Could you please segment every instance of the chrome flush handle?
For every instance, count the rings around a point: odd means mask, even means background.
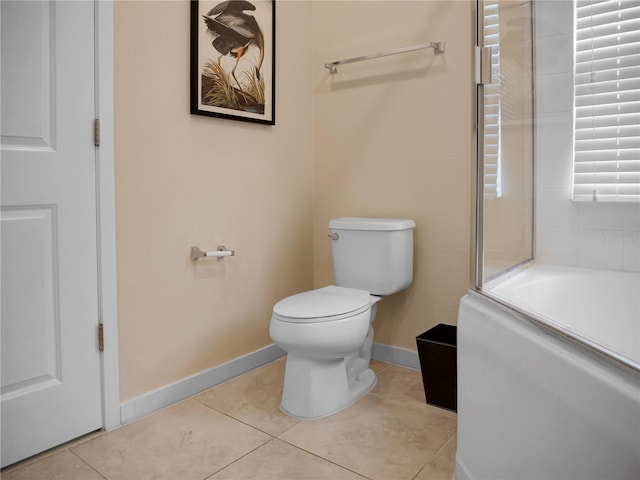
[[[328,237],[332,240],[338,240],[339,238],[339,236],[337,232],[333,232],[335,233],[328,234]]]

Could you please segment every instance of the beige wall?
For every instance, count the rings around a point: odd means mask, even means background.
[[[270,344],[268,328],[272,306],[279,299],[312,286],[312,90],[310,56],[310,3],[277,2],[277,123],[274,127],[189,115],[189,1],[115,2],[116,197],[120,375],[122,400],[129,399]],[[236,256],[219,261],[211,259],[190,263],[189,251],[191,244],[214,250],[220,243],[236,250]]]
[[[329,219],[341,216],[369,216],[411,218],[416,221],[414,282],[408,290],[385,299],[379,305],[378,316],[374,325],[376,342],[415,350],[415,336],[438,323],[456,324],[459,298],[466,292],[469,280],[470,210],[473,102],[472,71],[472,1],[344,2],[313,2],[313,61],[315,94],[314,153],[315,204],[314,213],[314,285],[319,287],[332,282],[330,246],[326,236]],[[338,67],[338,74],[332,75],[323,67],[324,62],[435,41],[446,41],[446,53],[438,55],[428,50]]]
[[[469,279],[470,199],[472,144],[472,3],[464,1],[422,2],[277,2],[277,125],[273,127],[189,115],[189,5],[187,1],[126,1],[115,3],[116,196],[121,400],[127,400],[270,344],[268,326],[273,303],[287,295],[333,282],[326,226],[331,218],[348,215],[413,218],[416,222],[414,283],[408,290],[382,301],[375,326],[377,342],[415,350],[415,336],[439,322],[455,324],[459,298],[465,293]],[[333,77],[323,67],[324,62],[434,40],[446,41],[446,53],[437,56],[430,50],[342,67]],[[213,249],[221,243],[237,250],[235,258],[189,262],[190,245]]]

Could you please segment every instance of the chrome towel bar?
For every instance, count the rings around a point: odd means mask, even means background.
[[[340,65],[374,59],[387,56],[410,52],[423,49],[434,48],[435,53],[444,53],[445,49],[445,42],[441,41],[434,42],[431,42],[424,44],[407,47],[389,51],[381,52],[369,55],[362,56],[326,63],[324,65],[332,74],[337,72],[337,66]]]

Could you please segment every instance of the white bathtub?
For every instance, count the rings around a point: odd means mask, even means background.
[[[563,332],[584,341],[623,361],[629,361],[631,365],[640,371],[640,273],[622,272],[543,265],[537,264],[505,279],[498,279],[484,287],[487,292],[525,310],[534,312]]]
[[[471,292],[461,300],[458,321],[458,443],[456,459],[456,479],[640,479],[640,374],[638,353],[640,349],[640,287],[637,274],[632,274],[542,266],[538,265],[489,287],[489,295],[498,295],[509,303],[538,313],[539,317],[533,320],[478,293]]]

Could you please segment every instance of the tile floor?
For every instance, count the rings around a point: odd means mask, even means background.
[[[374,390],[354,405],[330,417],[312,421],[297,420],[281,413],[279,408],[285,359],[280,359],[191,398],[113,431],[93,435],[2,471],[2,480],[127,480],[160,479],[172,480],[273,479],[339,479],[404,480],[452,479],[456,446],[456,414],[425,404],[420,372],[374,361],[371,366],[378,373],[378,383]]]

